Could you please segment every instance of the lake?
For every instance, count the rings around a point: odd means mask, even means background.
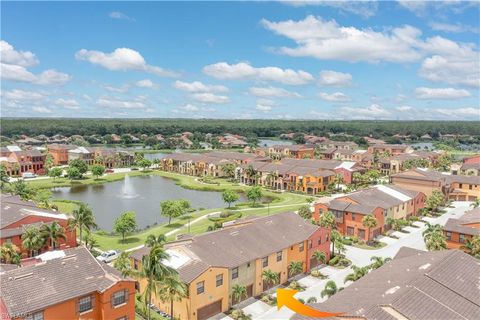
[[[275,145],[292,145],[293,143],[292,141],[286,140],[279,140],[263,139],[259,139],[258,146],[263,147],[269,147]]]
[[[178,199],[184,199],[189,200],[193,208],[216,208],[225,207],[226,205],[222,199],[221,192],[199,191],[186,189],[176,185],[174,180],[154,175],[146,176],[127,177],[121,181],[111,182],[99,185],[92,185],[57,188],[53,191],[53,198],[73,200],[78,200],[88,204],[92,209],[95,215],[97,223],[100,229],[111,231],[113,226],[114,220],[123,212],[132,210],[136,212],[138,227],[142,229],[155,223],[164,223],[167,219],[160,215],[160,202],[165,200]],[[243,196],[239,201],[246,201]]]

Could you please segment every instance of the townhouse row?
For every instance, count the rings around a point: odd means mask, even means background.
[[[180,278],[188,287],[188,297],[173,303],[174,316],[179,319],[192,320],[205,320],[219,313],[227,311],[233,305],[239,303],[232,294],[234,286],[243,286],[248,294],[241,299],[257,296],[274,286],[263,277],[264,271],[268,270],[278,275],[279,283],[285,283],[292,275],[288,268],[291,262],[301,263],[304,273],[319,265],[319,261],[315,258],[315,252],[323,252],[328,262],[330,255],[330,231],[315,225],[294,213],[284,213],[260,218],[248,218],[225,225],[219,230],[196,236],[183,236],[179,240],[165,244],[165,248],[170,257],[166,264],[177,270]],[[141,270],[143,256],[147,255],[150,249],[146,247],[137,250],[131,254],[133,269]],[[154,297],[154,304],[168,314],[171,310],[170,302],[165,303]],[[138,288],[141,292],[145,287],[147,281],[141,279]]]
[[[314,204],[315,209],[313,215],[314,220],[318,222],[323,214],[327,212],[331,212],[335,215],[337,228],[340,233],[346,236],[355,236],[364,241],[370,241],[391,228],[388,222],[391,219],[405,219],[412,215],[415,216],[425,206],[426,196],[424,193],[406,189],[393,185],[378,185],[373,187],[334,198],[323,198]],[[363,224],[363,218],[368,215],[373,215],[377,222],[375,227],[369,227]]]
[[[480,237],[480,208],[476,208],[472,210],[465,212],[462,216],[454,218],[449,218],[446,223],[443,229],[444,234],[446,238],[447,248],[452,249],[461,249],[467,252],[471,250],[466,247],[467,243],[475,237]]]

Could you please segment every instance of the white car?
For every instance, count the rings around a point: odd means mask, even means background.
[[[22,175],[23,178],[26,179],[30,178],[34,178],[37,176],[33,173],[29,172],[24,172]]]
[[[109,250],[109,251],[104,252],[100,255],[96,257],[97,260],[105,263],[109,263],[118,258],[119,254],[117,251],[113,250]]]

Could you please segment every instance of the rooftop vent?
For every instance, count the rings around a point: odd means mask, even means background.
[[[386,292],[385,290],[385,294],[393,294],[400,289],[400,286],[396,286],[394,287],[393,287],[389,289]]]
[[[419,270],[423,270],[428,269],[431,265],[432,264],[429,263],[425,264],[419,267]]]

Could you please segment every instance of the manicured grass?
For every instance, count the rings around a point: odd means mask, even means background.
[[[373,250],[377,250],[382,248],[386,246],[387,244],[383,242],[379,241],[375,246],[369,246],[368,244],[364,243],[357,243],[351,245],[353,246],[362,249]]]
[[[73,210],[75,210],[78,206],[78,204],[72,201],[54,200],[51,202],[56,205],[58,208],[58,212],[69,214],[72,214]]]

